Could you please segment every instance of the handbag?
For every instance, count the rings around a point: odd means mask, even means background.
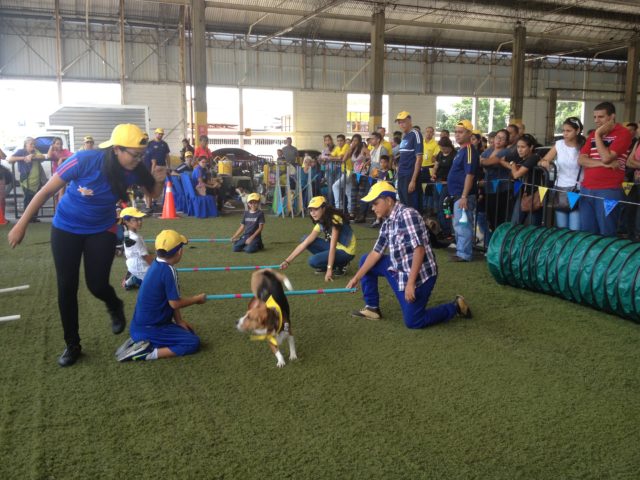
[[[521,212],[528,213],[534,212],[542,208],[542,204],[538,190],[532,194],[523,193],[521,197],[520,204],[520,208]]]
[[[577,193],[579,191],[578,186],[578,182],[581,172],[582,168],[580,167],[576,181],[575,185],[572,187],[555,187],[556,190],[554,194],[552,205],[555,211],[569,213],[573,210],[570,205],[568,198],[567,192],[573,192]]]

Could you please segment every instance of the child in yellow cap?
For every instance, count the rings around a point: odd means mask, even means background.
[[[233,251],[238,252],[253,253],[264,248],[261,235],[264,228],[265,220],[264,214],[260,209],[260,194],[256,193],[250,193],[247,198],[248,210],[245,211],[240,225],[238,229],[234,234],[231,239],[233,243]]]
[[[141,284],[153,260],[153,256],[149,254],[143,238],[139,233],[145,214],[133,207],[126,207],[120,213],[120,218],[125,229],[124,236],[124,251],[126,259],[127,273],[122,283],[123,287],[127,290],[138,288]]]
[[[182,318],[181,309],[194,304],[202,304],[207,300],[204,293],[190,297],[183,298],[180,294],[175,266],[182,258],[184,245],[188,243],[187,238],[173,230],[164,230],[155,238],[156,256],[146,275],[137,298],[136,306],[130,329],[131,338],[124,343],[116,352],[117,361],[140,360],[152,360],[192,354],[199,350],[200,339],[195,333],[192,326]]]

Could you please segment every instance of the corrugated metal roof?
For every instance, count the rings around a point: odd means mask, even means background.
[[[339,2],[332,0],[207,0],[206,19],[208,30],[232,33],[272,35],[287,29],[305,17],[317,13],[313,18],[286,32],[286,36],[369,42],[371,28],[370,17],[379,4],[386,4],[386,42],[457,48],[495,49],[499,44],[510,39],[512,30],[518,21],[526,27],[528,51],[546,54],[579,48],[585,44],[600,44],[628,41],[633,37],[640,22],[640,0],[531,0],[526,2],[509,0],[391,0],[383,2],[372,0],[350,0]],[[180,7],[169,0],[126,0],[125,15],[128,22],[162,25],[169,27],[177,25]],[[33,13],[45,16],[53,13],[54,0],[2,0],[0,10],[7,9],[25,14]],[[117,21],[120,0],[88,0],[88,15],[92,18]],[[84,20],[86,3],[80,0],[59,0],[64,18],[74,17],[79,21]]]

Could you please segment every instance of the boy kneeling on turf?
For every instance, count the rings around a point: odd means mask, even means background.
[[[146,275],[139,292],[130,331],[131,338],[124,343],[116,352],[117,361],[138,360],[152,360],[177,356],[182,356],[195,353],[199,349],[200,340],[189,323],[183,320],[180,309],[195,304],[203,304],[206,300],[205,293],[181,299],[175,265],[180,262],[183,252],[183,246],[188,243],[188,239],[174,230],[163,230],[156,238],[155,245],[157,257],[152,263]]]

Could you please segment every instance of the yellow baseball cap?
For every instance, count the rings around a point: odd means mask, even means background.
[[[472,134],[477,135],[481,135],[482,132],[480,130],[476,129],[474,129],[473,131],[472,129]]]
[[[188,151],[185,152],[185,157],[193,157],[193,152],[192,152],[188,150]]]
[[[157,235],[155,242],[155,247],[157,251],[161,249],[170,252],[173,250],[177,251],[181,247],[186,244],[188,244],[188,239],[174,230],[163,230]]]
[[[474,130],[473,124],[468,120],[466,119],[464,119],[457,122],[456,126],[461,126],[467,130],[471,132]]]
[[[127,148],[138,148],[146,146],[147,141],[142,130],[138,126],[131,124],[121,124],[116,126],[112,132],[111,137],[108,141],[104,142],[99,145],[100,148],[105,148],[113,146],[119,146]]]
[[[400,120],[404,120],[411,117],[411,115],[409,112],[405,111],[401,111],[396,117],[396,121]]]
[[[397,191],[389,182],[385,181],[379,181],[372,186],[369,192],[365,197],[361,198],[361,202],[372,202],[377,199],[381,196],[390,196],[396,198]]]
[[[260,202],[261,198],[260,194],[256,193],[252,193],[248,195],[247,200],[249,202],[253,201],[257,201]]]
[[[92,136],[88,135],[86,136],[85,136],[83,140],[85,143],[88,142],[94,142],[94,140]]]
[[[319,208],[327,204],[326,198],[323,196],[316,196],[311,199],[308,205],[308,208]]]
[[[159,134],[163,134],[165,133],[163,128],[156,128],[154,132],[154,133]]]
[[[120,218],[131,217],[137,218],[141,218],[145,216],[145,214],[136,208],[134,207],[128,207],[123,209],[122,209],[120,213]]]

